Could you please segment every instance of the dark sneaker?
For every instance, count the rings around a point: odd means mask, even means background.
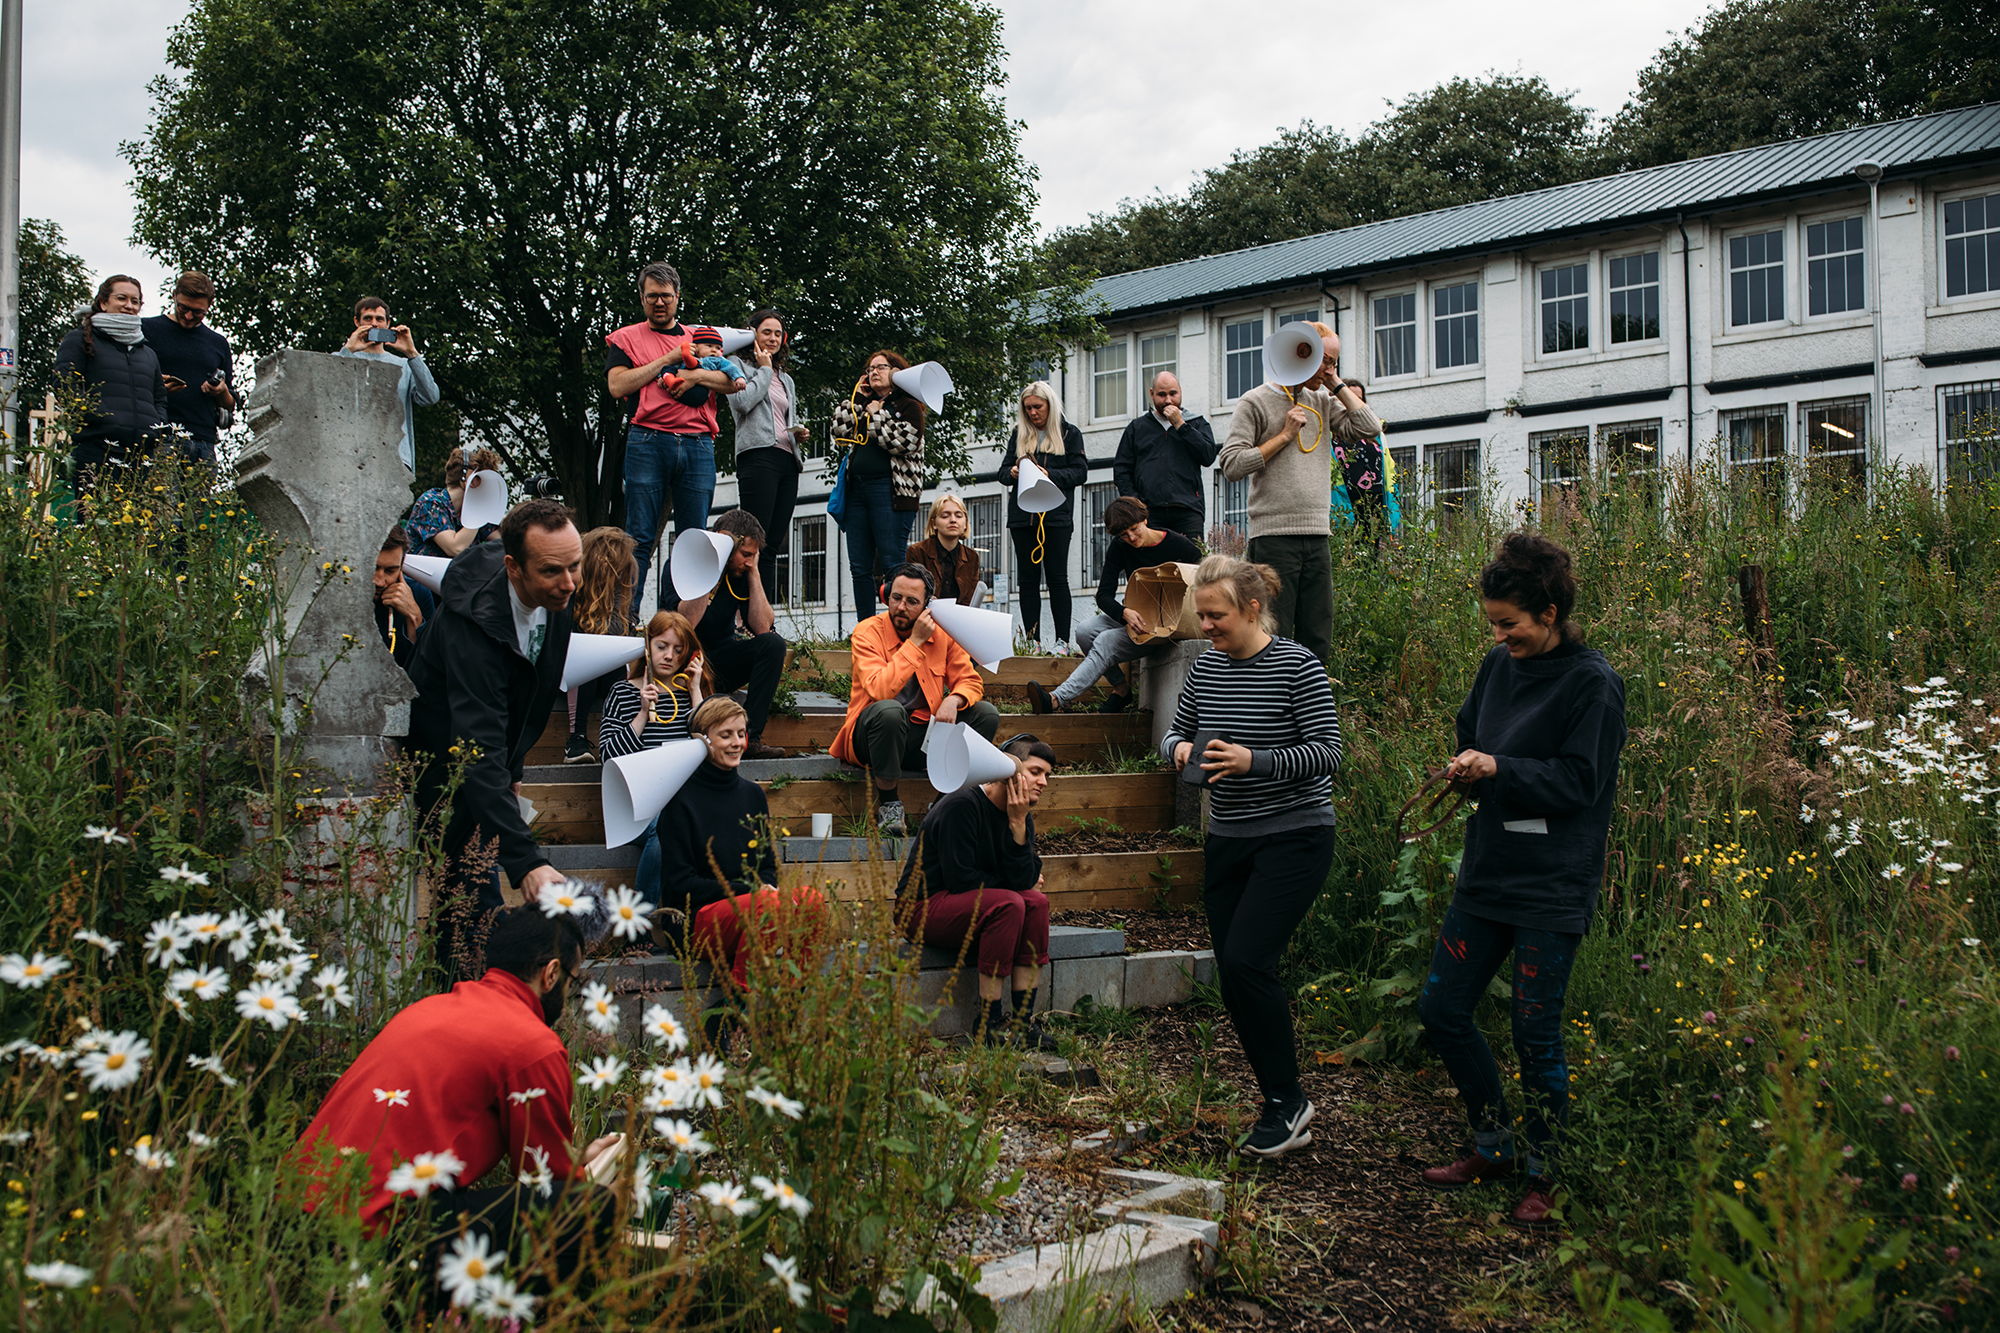
[[[1042,1027],[1038,1019],[1031,1016],[1024,1018],[1017,1013],[1009,1024],[1011,1044],[1027,1051],[1054,1054],[1060,1050],[1058,1041]]]
[[[1308,1099],[1301,1097],[1292,1102],[1268,1101],[1264,1103],[1263,1114],[1242,1145],[1242,1151],[1267,1160],[1275,1159],[1312,1142],[1312,1136],[1306,1127],[1314,1117],[1315,1109]]]
[[[1514,1156],[1496,1159],[1475,1151],[1468,1156],[1446,1165],[1423,1170],[1421,1176],[1424,1184],[1439,1190],[1454,1191],[1495,1179],[1505,1178],[1515,1174],[1519,1166],[1519,1159]]]
[[[786,757],[786,751],[781,748],[766,744],[760,739],[752,739],[747,746],[742,757],[747,760],[760,760],[777,759]]]
[[[1130,691],[1123,693],[1109,693],[1097,708],[1098,713],[1113,714],[1128,711],[1133,705],[1133,697]]]
[[[1054,699],[1050,692],[1038,682],[1030,680],[1027,686],[1032,713],[1039,715],[1043,715],[1062,711],[1062,705]]]
[[[1554,1182],[1542,1177],[1530,1177],[1528,1190],[1523,1200],[1512,1212],[1512,1220],[1517,1225],[1530,1228],[1539,1228],[1549,1225],[1555,1206],[1553,1195],[1555,1188]]]
[[[567,737],[565,748],[564,763],[570,765],[596,763],[596,758],[584,734],[572,732]]]
[[[906,835],[906,818],[903,803],[899,800],[884,800],[879,804],[877,812],[877,828],[880,835],[900,837]]]

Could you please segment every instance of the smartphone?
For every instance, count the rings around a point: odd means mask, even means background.
[[[372,343],[395,343],[399,336],[393,328],[371,327],[365,333],[365,341]]]
[[[1180,780],[1188,785],[1205,786],[1211,775],[1200,767],[1208,744],[1215,740],[1228,741],[1229,737],[1216,730],[1200,730],[1191,738],[1192,748],[1188,759],[1181,771]]]

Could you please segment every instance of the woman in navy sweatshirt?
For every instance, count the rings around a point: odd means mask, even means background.
[[[1422,1172],[1426,1185],[1451,1190],[1515,1174],[1526,1156],[1527,1193],[1512,1215],[1522,1225],[1540,1225],[1553,1207],[1553,1155],[1567,1119],[1569,1091],[1562,1027],[1565,991],[1575,956],[1592,919],[1604,865],[1620,755],[1626,736],[1623,682],[1600,652],[1587,648],[1569,618],[1577,592],[1568,551],[1541,536],[1518,532],[1506,537],[1480,579],[1483,610],[1496,638],[1457,717],[1458,753],[1448,766],[1453,778],[1470,783],[1478,805],[1467,824],[1455,895],[1443,921],[1418,1013],[1469,1115],[1475,1145],[1461,1160]],[[1472,1014],[1488,983],[1512,955],[1512,1031],[1525,1103],[1524,1150],[1518,1150],[1500,1073]]]

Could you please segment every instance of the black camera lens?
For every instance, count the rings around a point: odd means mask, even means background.
[[[563,492],[559,478],[553,475],[546,474],[530,477],[526,483],[527,493],[534,498],[561,499]]]

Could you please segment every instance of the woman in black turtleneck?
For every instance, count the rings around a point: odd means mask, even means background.
[[[657,826],[659,904],[686,913],[689,947],[727,968],[739,989],[745,984],[749,952],[742,947],[746,918],[771,918],[782,908],[767,801],[763,788],[738,772],[748,741],[746,711],[728,695],[706,699],[690,717],[690,734],[706,743],[710,754],[659,815]],[[809,887],[784,896],[790,906],[821,909],[824,901]],[[767,943],[775,932],[767,920]]]

